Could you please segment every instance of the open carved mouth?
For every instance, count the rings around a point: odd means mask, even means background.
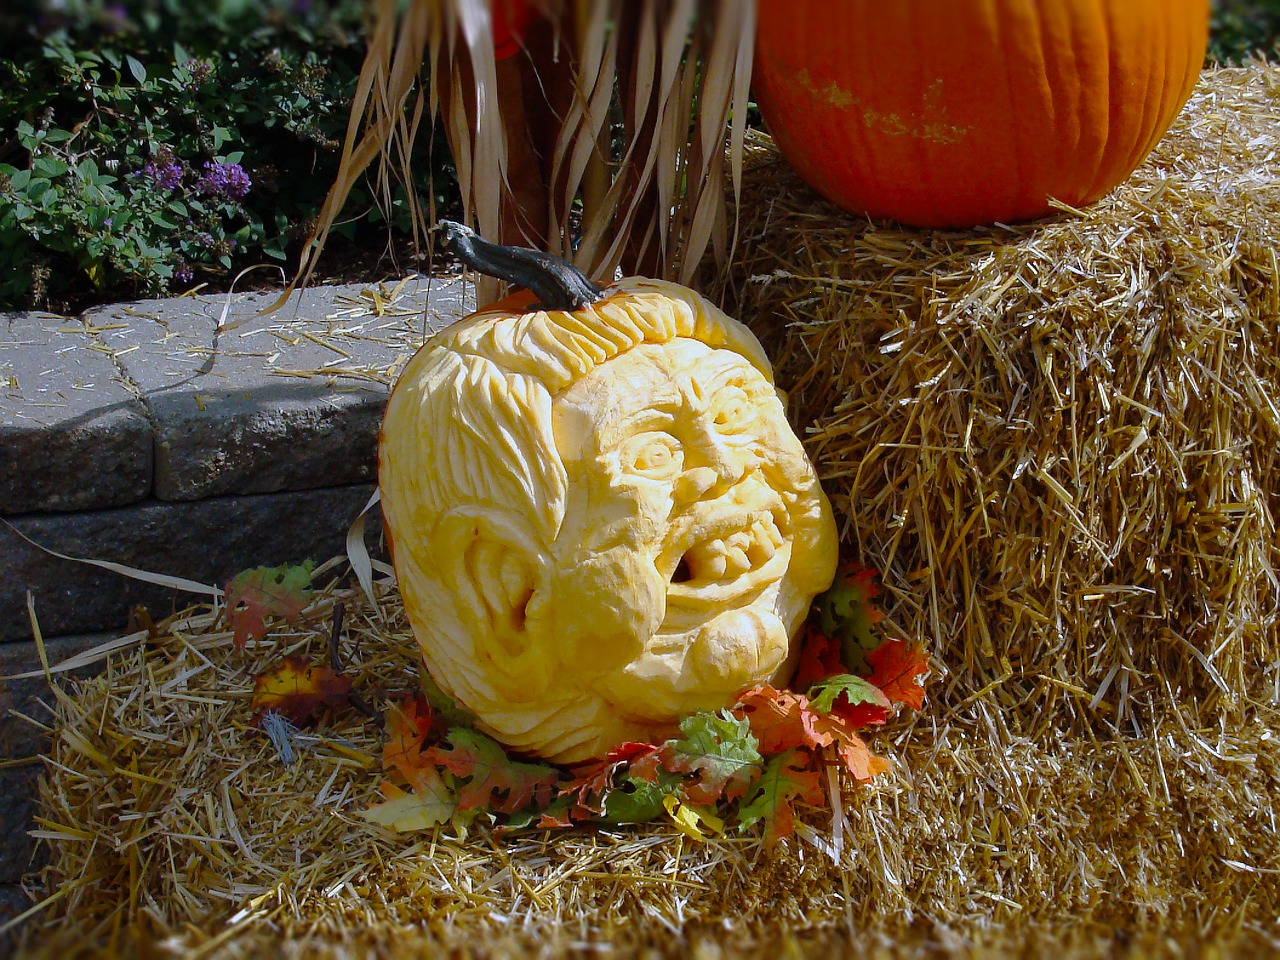
[[[786,523],[785,512],[759,511],[698,531],[707,534],[686,548],[674,566],[669,591],[670,600],[723,602],[777,579],[785,572],[790,551],[784,532]]]

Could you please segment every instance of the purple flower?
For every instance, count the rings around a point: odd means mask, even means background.
[[[185,261],[181,261],[174,272],[174,278],[177,282],[185,284],[189,282],[193,277],[193,271],[190,264]]]
[[[119,2],[109,4],[102,9],[99,15],[99,21],[106,31],[113,34],[124,32],[129,24],[129,14],[124,4]]]
[[[245,196],[252,185],[250,178],[239,164],[209,161],[204,164],[204,172],[196,185],[197,192],[206,196],[223,197],[229,199],[239,199]]]
[[[113,223],[113,218],[106,218],[102,221],[102,225],[105,229],[111,227]]]
[[[143,171],[157,186],[166,191],[173,191],[180,184],[182,176],[182,168],[177,162],[153,159],[145,164]]]
[[[184,89],[192,93],[210,80],[214,72],[214,66],[211,62],[201,59],[191,59],[185,64],[189,77],[183,84]]]

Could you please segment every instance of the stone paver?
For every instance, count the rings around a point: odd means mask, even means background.
[[[204,584],[221,585],[245,568],[313,559],[320,563],[344,552],[346,531],[373,491],[371,483],[264,495],[222,497],[183,503],[152,501],[116,509],[65,514],[35,514],[9,519],[11,526],[39,545],[69,556],[111,561],[148,571],[188,578]],[[125,628],[130,609],[144,603],[157,620],[202,598],[128,578],[93,566],[57,558],[21,539],[11,528],[0,523],[0,557],[5,567],[0,583],[0,642],[31,639],[26,593],[32,590],[42,634],[49,637]],[[377,553],[382,523],[375,507],[365,529],[370,550]]]
[[[145,602],[160,615],[190,599],[89,566],[58,559],[21,540],[15,528],[53,551],[217,583],[250,566],[332,557],[341,551],[346,528],[376,480],[376,444],[383,407],[396,374],[429,335],[469,310],[472,289],[456,277],[413,277],[379,283],[313,287],[292,295],[278,310],[261,317],[279,293],[193,296],[111,305],[71,319],[42,314],[0,315],[0,565],[0,642],[30,638],[25,594],[32,590],[45,636],[123,628],[132,605]]]
[[[0,884],[0,927],[32,906],[33,901],[19,884]],[[0,935],[0,958],[15,956],[23,924],[19,928]]]
[[[143,406],[119,379],[111,359],[77,319],[36,313],[0,314],[0,515],[36,511],[97,509],[130,503],[149,496],[152,482],[152,431]]]
[[[263,317],[254,316],[278,296],[269,293],[237,295],[224,316],[227,296],[192,297],[118,305],[92,310],[83,317],[141,396],[155,429],[155,497],[164,500],[195,500],[228,494],[250,494],[348,484],[373,479],[378,428],[391,381],[426,336],[463,314],[466,300],[460,279],[421,277],[396,282],[311,288],[295,295],[278,311]],[[214,336],[221,318],[225,327]]]

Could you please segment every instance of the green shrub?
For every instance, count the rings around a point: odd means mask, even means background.
[[[1252,55],[1260,54],[1274,60],[1277,56],[1277,45],[1280,41],[1280,0],[1215,0],[1212,17],[1209,55],[1211,60],[1225,64],[1239,64]]]
[[[252,262],[294,260],[334,176],[354,83],[363,55],[362,0],[158,0],[110,5],[99,0],[62,2],[59,17],[38,8],[22,41],[0,64],[0,194],[0,307],[4,308],[104,294],[156,295]],[[347,236],[384,219],[367,192],[356,191],[343,230]],[[409,228],[402,195],[390,214],[401,231]],[[424,159],[417,189],[426,189],[429,171]],[[375,243],[385,242],[385,226],[379,224]]]

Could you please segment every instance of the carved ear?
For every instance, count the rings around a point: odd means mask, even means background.
[[[455,598],[457,615],[474,642],[475,666],[494,681],[496,692],[510,700],[527,700],[542,696],[551,680],[550,656],[527,630],[527,609],[547,580],[547,557],[537,546],[526,521],[497,510],[476,511],[473,507],[464,512],[451,512],[440,519],[436,532],[436,564],[442,579]]]

